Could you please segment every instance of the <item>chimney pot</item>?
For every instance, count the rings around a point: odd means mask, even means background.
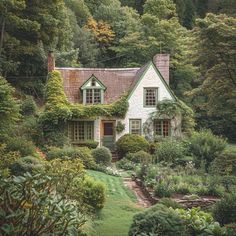
[[[157,68],[158,69],[168,85],[169,83],[169,67],[170,55],[168,54],[157,54],[153,57],[153,61]]]
[[[47,60],[48,72],[52,72],[55,68],[55,61],[53,51],[49,51]]]

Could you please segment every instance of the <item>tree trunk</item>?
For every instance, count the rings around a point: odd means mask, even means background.
[[[1,31],[0,40],[0,56],[1,58],[1,54],[3,45],[4,36],[5,28],[5,18],[4,16],[2,23]]]

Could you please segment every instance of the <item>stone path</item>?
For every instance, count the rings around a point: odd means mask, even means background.
[[[150,201],[147,198],[143,193],[140,188],[136,183],[135,181],[134,181],[130,178],[123,178],[124,186],[125,186],[132,190],[135,194],[137,198],[138,204],[139,205],[145,207],[150,207],[151,205]]]

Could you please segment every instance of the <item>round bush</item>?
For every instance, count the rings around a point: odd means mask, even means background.
[[[94,158],[97,164],[101,164],[108,165],[111,163],[112,155],[109,149],[105,147],[99,147],[101,148],[97,148],[93,150],[92,151],[92,155]]]
[[[160,143],[155,152],[155,157],[156,161],[161,161],[168,162],[172,163],[177,161],[175,160],[182,159],[185,155],[185,149],[181,142],[179,142],[175,140],[169,139],[167,139]]]
[[[127,154],[125,158],[135,163],[151,163],[152,161],[152,155],[151,155],[148,153],[142,150],[140,151],[139,151],[135,153],[131,153]]]
[[[29,156],[33,156],[35,154],[36,148],[34,144],[30,141],[29,141],[22,137],[13,137],[15,138],[10,138],[7,143],[6,149],[8,152],[13,151],[18,151],[22,157]]]
[[[11,174],[16,176],[23,175],[25,172],[34,173],[38,172],[44,168],[44,163],[39,159],[35,157],[29,156],[25,157],[23,157],[18,159],[15,163],[13,163],[10,167]]]
[[[139,135],[133,134],[126,134],[122,136],[116,143],[117,150],[120,157],[124,157],[126,154],[130,153],[134,153],[139,151],[142,150],[147,152],[149,149],[149,144],[145,138]]]
[[[173,236],[180,236],[185,235],[185,227],[181,219],[177,213],[172,209],[160,204],[158,204],[142,212],[135,215],[133,219],[133,222],[130,227],[129,232],[129,236],[138,235],[150,235]]]
[[[86,168],[90,169],[94,169],[96,164],[93,157],[92,157],[90,149],[89,149],[86,147],[75,147],[70,146],[61,148],[55,147],[51,147],[47,154],[46,155],[47,160],[52,160],[57,158],[64,159],[77,159],[81,160],[81,161],[85,167]]]
[[[235,223],[236,221],[236,194],[234,193],[230,194],[228,194],[223,198],[215,204],[215,206],[213,210],[213,215],[216,221],[223,225],[226,224]]]
[[[104,207],[105,199],[105,187],[103,183],[98,181],[96,181],[92,178],[90,177],[86,177],[83,183],[83,203],[88,204],[86,205],[90,206],[95,209],[100,209]]]

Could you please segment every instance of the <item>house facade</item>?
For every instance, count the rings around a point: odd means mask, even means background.
[[[98,117],[91,119],[75,119],[68,122],[68,134],[71,144],[77,144],[91,140],[97,141],[100,146],[106,146],[112,150],[116,141],[123,135],[129,133],[147,136],[144,130],[145,123],[150,122],[150,117],[152,113],[156,112],[156,106],[158,102],[165,99],[172,100],[176,99],[169,86],[169,55],[165,54],[157,54],[152,60],[140,68],[60,68],[54,67],[54,59],[49,54],[48,65],[49,72],[55,69],[60,72],[63,79],[63,85],[65,93],[70,103],[75,104],[82,104],[85,106],[93,106],[99,104],[111,104],[119,100],[122,96],[127,95],[128,109],[124,118],[112,117]],[[150,131],[154,135],[163,137],[176,135],[180,135],[181,129],[177,132],[171,121],[167,116],[160,119],[155,119],[151,120],[151,127]],[[117,124],[122,124],[123,130],[117,131]]]

